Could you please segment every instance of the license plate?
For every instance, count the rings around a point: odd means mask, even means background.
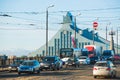
[[[49,66],[44,66],[47,67]]]

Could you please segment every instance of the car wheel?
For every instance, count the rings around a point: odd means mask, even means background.
[[[53,70],[51,66],[48,68],[51,70]]]
[[[22,72],[18,72],[18,75],[22,74],[20,73]]]
[[[11,72],[11,70],[8,71]]]
[[[97,78],[97,76],[94,76],[94,78]]]
[[[35,69],[33,69],[32,74],[35,73]]]
[[[116,71],[113,77],[116,78]]]
[[[40,70],[37,70],[38,75],[40,72]]]
[[[114,76],[112,72],[110,76],[109,77],[109,78],[113,78]]]
[[[57,70],[60,70],[60,66],[58,66]]]

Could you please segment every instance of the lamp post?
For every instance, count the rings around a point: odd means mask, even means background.
[[[117,55],[118,53],[118,27],[117,29]]]
[[[115,33],[112,28],[111,31],[110,30],[109,35],[111,35],[110,48],[110,50],[114,50],[115,52],[114,47],[114,42],[113,37],[115,34]]]
[[[50,5],[52,6],[48,6],[46,9],[46,57],[48,54],[48,9],[52,7],[54,7],[54,5]]]
[[[74,16],[74,24],[75,36],[75,49],[76,47],[76,17],[82,14],[79,13],[78,15]]]
[[[107,40],[107,39],[108,27],[111,23],[109,22],[110,23],[106,25],[106,42]],[[106,43],[106,50],[108,48],[107,41]]]
[[[117,27],[117,41],[116,39],[117,43],[117,55],[118,53],[118,32],[120,27]]]

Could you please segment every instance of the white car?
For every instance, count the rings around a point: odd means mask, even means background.
[[[90,64],[90,58],[86,56],[79,56],[81,57],[77,58],[77,60],[79,63],[80,64]]]
[[[93,75],[95,79],[97,76],[104,76],[107,77],[105,76],[109,77],[113,77],[111,78],[116,77],[116,66],[110,61],[99,61],[97,62],[96,62],[93,68]]]

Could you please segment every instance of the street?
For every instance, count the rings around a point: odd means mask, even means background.
[[[117,77],[114,79],[107,78],[101,77],[96,78],[98,79],[94,79],[92,75],[92,66],[94,65],[81,65],[80,68],[78,68],[70,67],[66,69],[64,67],[62,70],[56,71],[41,71],[41,72],[40,74],[34,73],[36,74],[28,74],[24,73],[20,75],[17,74],[17,72],[7,72],[9,71],[4,72],[0,72],[0,80],[120,80],[120,74],[119,76],[120,72],[120,68],[118,67],[120,67],[118,64],[117,67],[118,71],[117,73]]]

